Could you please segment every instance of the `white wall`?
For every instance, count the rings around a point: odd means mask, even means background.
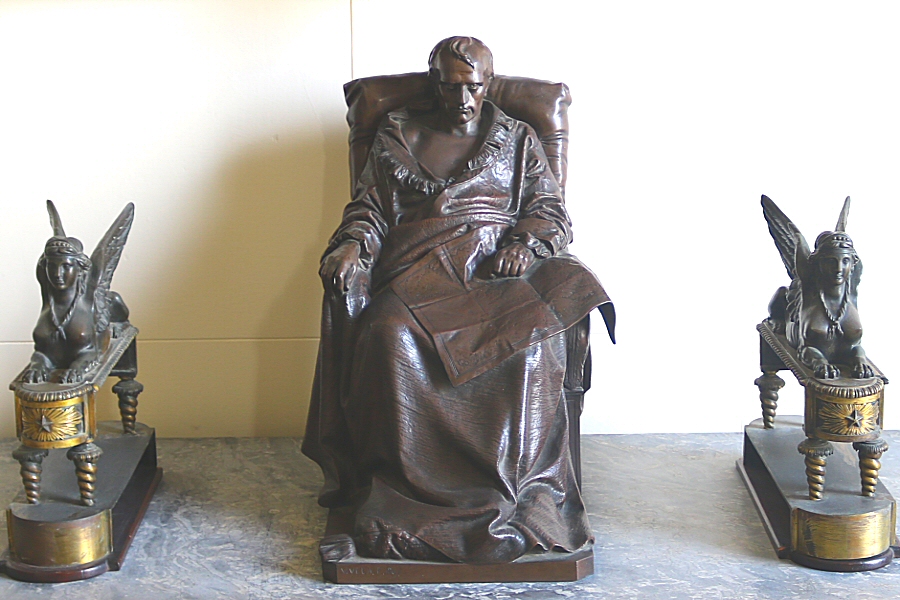
[[[811,239],[835,223],[844,195],[854,199],[849,228],[866,266],[860,301],[868,353],[887,374],[900,378],[900,353],[891,342],[897,328],[892,317],[898,248],[891,231],[897,220],[900,92],[895,71],[900,42],[894,32],[900,11],[891,4],[678,2],[482,1],[472,6],[392,0],[101,1],[0,1],[0,202],[0,277],[7,291],[0,304],[0,381],[8,381],[25,364],[40,297],[32,268],[49,233],[42,200],[56,199],[69,232],[92,246],[127,200],[138,205],[135,226],[114,285],[127,299],[141,333],[142,420],[157,426],[161,435],[296,435],[302,431],[318,332],[317,259],[347,197],[346,148],[341,83],[354,77],[423,70],[433,43],[450,34],[476,35],[493,49],[497,72],[566,81],[573,93],[568,203],[575,225],[575,252],[598,273],[617,305],[619,345],[612,347],[594,328],[595,388],[587,397],[585,432],[734,431],[758,415],[756,325],[764,316],[769,297],[787,279],[758,207],[761,192],[771,196]],[[782,392],[782,414],[801,413],[802,390],[792,384]],[[0,395],[0,435],[13,435],[12,394]],[[898,426],[889,387],[886,425]]]

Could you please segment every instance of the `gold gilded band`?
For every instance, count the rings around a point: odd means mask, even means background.
[[[876,394],[871,395],[858,398],[846,398],[816,393],[812,392],[817,402],[826,402],[836,404],[869,404],[878,403],[883,397],[883,391]]]
[[[25,438],[22,439],[24,445],[29,448],[46,449],[64,449],[69,448],[93,441],[94,438],[87,433],[84,433],[78,436],[59,441],[37,441]]]
[[[894,505],[879,511],[855,515],[827,515],[811,513],[800,509],[794,509],[792,516],[792,545],[794,550],[813,557],[831,560],[848,560],[869,558],[881,554],[889,548],[894,537],[895,520]]]
[[[54,522],[45,522],[31,521],[17,518],[11,508],[7,512],[10,558],[17,562],[36,567],[58,567],[93,563],[106,557],[111,551],[111,515],[109,510],[104,510],[84,518],[72,521]]]
[[[89,402],[93,399],[93,395],[87,395],[70,399],[58,401],[50,402],[31,401],[22,399],[16,396],[17,401],[24,407],[41,409],[50,408],[64,408],[78,405]]]

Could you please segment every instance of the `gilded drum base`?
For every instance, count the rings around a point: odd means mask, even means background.
[[[738,466],[778,556],[812,568],[835,571],[861,571],[879,568],[892,562],[896,545],[896,501],[881,482],[876,483],[876,495],[869,497],[860,494],[857,455],[849,444],[834,444],[834,454],[828,458],[827,467],[828,478],[827,491],[821,500],[809,500],[803,457],[796,448],[806,438],[801,417],[776,417],[774,429],[766,429],[762,418],[745,427],[744,455]]]
[[[10,543],[9,561],[14,564],[21,564],[39,568],[69,568],[92,564],[105,560],[112,549],[112,517],[109,509],[100,510],[76,519],[56,521],[45,521],[34,518],[34,505],[9,507],[6,514]]]
[[[805,418],[804,427],[808,437],[835,442],[859,442],[876,440],[881,434],[884,405],[884,384],[881,378],[857,380],[841,379],[826,381],[818,379],[808,379],[805,385]]]
[[[14,387],[17,431],[17,435],[24,447],[40,449],[60,449],[69,448],[92,441],[95,435],[96,427],[94,400],[97,389],[91,382],[76,385],[51,383],[17,383]]]

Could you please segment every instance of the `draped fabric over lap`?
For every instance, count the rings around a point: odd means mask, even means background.
[[[458,177],[442,181],[414,160],[401,132],[410,110],[391,111],[378,128],[354,195],[326,253],[345,243],[358,243],[365,270],[345,297],[326,296],[323,308],[322,337],[304,451],[322,466],[326,479],[319,502],[328,507],[351,506],[356,509],[355,539],[360,553],[388,558],[425,558],[487,563],[510,561],[535,548],[575,551],[592,538],[568,453],[568,430],[562,388],[566,365],[564,332],[594,308],[610,302],[595,275],[565,251],[572,235],[559,186],[533,128],[485,101],[482,116],[491,124],[483,145]],[[491,274],[492,257],[498,249],[518,240],[540,257],[522,277],[495,278]]]

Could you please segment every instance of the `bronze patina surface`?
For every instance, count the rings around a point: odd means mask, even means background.
[[[839,364],[845,365],[843,375],[861,379],[871,378],[875,374],[861,345],[862,327],[857,308],[858,288],[862,273],[862,263],[846,231],[850,202],[847,196],[834,230],[821,233],[817,238],[813,252],[796,226],[767,196],[762,196],[762,207],[769,229],[791,281],[790,286],[778,288],[769,306],[769,320],[774,331],[784,334],[790,346],[796,349],[801,363],[813,370],[815,377],[822,379],[838,378],[843,374]]]
[[[48,199],[47,206],[53,233],[38,261],[36,274],[41,288],[43,306],[33,333],[34,350],[29,363],[10,385],[15,394],[17,435],[22,444],[13,454],[19,462],[28,502],[40,503],[42,463],[50,448],[69,448],[68,457],[73,461],[82,492],[81,503],[91,507],[96,483],[97,463],[103,450],[92,443],[96,429],[94,395],[110,374],[121,378],[114,391],[119,394],[124,433],[133,433],[136,416],[137,395],[144,388],[134,380],[137,374],[136,338],[138,330],[128,322],[129,311],[121,297],[110,286],[133,222],[134,206],[129,203],[109,228],[89,258],[84,252],[81,240],[66,235],[60,216],[53,202]]]
[[[888,449],[887,443],[880,439],[884,407],[884,385],[889,381],[867,357],[861,345],[862,328],[857,307],[858,290],[862,273],[862,263],[846,230],[851,198],[846,198],[834,230],[821,233],[817,238],[812,252],[796,225],[764,194],[761,203],[768,227],[791,280],[790,286],[778,288],[769,306],[769,317],[757,327],[760,337],[760,365],[763,375],[755,381],[760,390],[764,427],[773,428],[779,388],[784,384],[775,372],[789,368],[806,389],[804,429],[808,437],[797,448],[805,457],[810,499],[818,500],[824,496],[827,458],[834,452],[830,442],[851,442],[859,453],[862,494],[873,495],[881,457]]]
[[[599,306],[612,336],[614,321],[613,307],[596,277],[565,249],[573,237],[563,198],[566,164],[568,90],[560,84],[494,76],[491,52],[475,38],[456,37],[439,42],[429,59],[430,73],[357,80],[347,85],[354,195],[323,257],[320,273],[325,288],[320,351],[303,451],[321,465],[325,479],[319,503],[345,515],[321,544],[326,575],[349,561],[361,577],[370,572],[355,563],[361,558],[420,562],[418,581],[484,581],[517,570],[513,568],[484,570],[453,568],[441,575],[440,564],[503,565],[536,553],[554,559],[586,550],[592,540],[570,453],[571,433],[590,379],[586,315]],[[384,571],[372,566],[373,578]]]
[[[889,446],[881,437],[883,421],[886,377],[867,357],[861,345],[862,328],[857,308],[857,294],[863,266],[846,231],[850,198],[846,199],[834,230],[818,235],[813,253],[794,223],[765,195],[761,204],[768,227],[792,282],[789,287],[780,287],[769,305],[769,317],[757,326],[760,337],[760,368],[764,373],[754,382],[759,388],[764,417],[745,428],[744,460],[738,465],[779,555],[811,568],[838,571],[862,571],[883,567],[892,561],[895,541],[896,503],[878,479],[881,457]],[[789,369],[805,389],[805,418],[776,419],[778,392],[785,383],[776,372]],[[799,456],[785,449],[791,449],[803,456],[801,474]],[[805,485],[797,489],[805,472]],[[853,449],[859,461],[854,466]]]
[[[144,387],[137,381],[137,329],[128,322],[129,312],[121,297],[110,289],[112,277],[120,259],[133,220],[134,206],[128,203],[88,259],[79,240],[66,235],[54,203],[46,201],[54,236],[48,240],[36,270],[44,303],[34,331],[34,350],[30,362],[8,386],[14,393],[19,446],[12,455],[19,463],[24,491],[7,512],[11,544],[5,570],[10,576],[27,581],[55,582],[85,579],[119,566],[162,473],[156,468],[155,433],[136,421],[137,399]],[[122,419],[117,431],[97,426],[94,396],[111,374],[121,379],[112,389],[118,396]],[[68,460],[75,466],[75,479],[62,468]],[[64,456],[49,453],[55,449],[68,449]]]
[[[129,202],[100,241],[90,257],[85,254],[80,240],[66,235],[59,215],[53,202],[48,199],[47,206],[53,231],[37,264],[37,277],[42,291],[43,307],[33,334],[35,348],[29,365],[19,377],[23,383],[51,382],[65,384],[77,383],[84,380],[86,375],[97,366],[115,332],[115,325],[128,322],[128,309],[120,295],[110,289],[112,279],[128,237],[134,217],[134,206]]]

